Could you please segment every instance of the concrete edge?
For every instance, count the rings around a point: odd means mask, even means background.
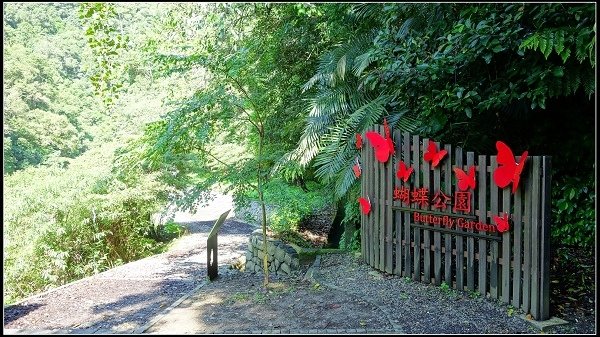
[[[161,319],[166,316],[169,312],[179,305],[185,300],[195,293],[209,282],[205,280],[195,288],[189,291],[172,304],[157,315],[153,318],[147,323],[133,330],[131,334],[140,334],[144,332],[155,324]]]
[[[529,319],[527,318],[525,314],[521,314],[523,315],[518,315],[517,317],[533,326],[538,329],[542,332],[547,332],[549,327],[550,328],[555,326],[569,324],[569,322],[565,320],[556,317],[552,317],[546,320],[540,321]]]
[[[380,305],[351,291],[343,289],[323,281],[319,276],[319,272],[321,260],[321,255],[317,255],[313,264],[309,269],[306,274],[304,278],[313,282],[321,284],[329,288],[340,291],[353,296],[359,298],[368,303],[378,308],[384,315],[390,324],[394,328],[386,331],[393,331],[397,333],[403,334],[405,333],[401,326],[397,324],[392,320],[387,308]]]

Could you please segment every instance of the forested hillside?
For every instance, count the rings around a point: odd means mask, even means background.
[[[360,242],[358,202],[359,184],[351,169],[355,159],[355,135],[386,119],[392,127],[487,154],[495,153],[494,141],[503,139],[519,152],[527,149],[531,155],[551,155],[553,166],[553,248],[578,247],[591,257],[595,246],[595,53],[596,31],[594,4],[423,4],[382,3],[378,4],[94,3],[4,3],[3,7],[4,191],[4,304],[162,250],[178,231],[177,225],[153,226],[150,215],[175,204],[181,209],[194,209],[217,184],[234,195],[239,203],[255,198],[262,204],[280,204],[279,213],[265,215],[265,225],[279,234],[291,236],[304,216],[325,204],[336,204],[342,213],[345,233],[340,246],[356,250]]]

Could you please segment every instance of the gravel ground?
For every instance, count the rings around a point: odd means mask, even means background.
[[[319,277],[323,282],[348,291],[381,305],[394,323],[399,324],[406,333],[423,334],[516,334],[539,333],[540,331],[529,323],[518,317],[520,313],[504,303],[493,300],[469,296],[469,294],[452,290],[443,290],[440,286],[429,285],[375,271],[358,258],[344,254],[329,254],[322,257]],[[563,317],[570,324],[549,328],[546,333],[567,333],[596,334],[594,317]]]
[[[270,283],[267,290],[262,286],[263,278],[262,274],[241,272],[233,270],[228,273],[221,271],[219,279],[204,286],[195,294],[189,297],[150,327],[145,333],[162,334],[198,334],[232,332],[250,332],[254,331],[280,333],[303,330],[323,333],[345,331],[352,329],[372,330],[377,329],[393,329],[392,325],[376,306],[351,294],[317,285],[303,278],[303,273],[299,273],[292,277],[270,277]]]

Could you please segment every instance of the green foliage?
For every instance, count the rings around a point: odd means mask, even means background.
[[[349,168],[356,155],[353,135],[386,118],[393,127],[448,141],[483,153],[494,150],[492,140],[506,135],[506,131],[498,128],[504,118],[515,114],[526,115],[536,113],[541,120],[540,110],[546,109],[548,100],[572,95],[582,90],[588,96],[595,93],[594,77],[595,59],[591,51],[595,49],[594,5],[588,4],[398,4],[355,5],[353,9],[360,22],[369,21],[372,29],[356,28],[353,37],[323,55],[314,75],[306,84],[306,89],[318,85],[310,97],[309,117],[297,151],[300,163],[307,164],[314,159],[317,176],[335,185],[336,197],[341,198],[356,181]],[[565,57],[568,52],[577,57]]]
[[[351,37],[323,54],[313,76],[304,87],[311,88],[308,109],[309,116],[295,157],[302,165],[313,165],[317,176],[333,186],[337,199],[347,196],[358,181],[350,169],[357,154],[354,144],[354,136],[374,124],[381,124],[384,116],[393,128],[405,130],[483,153],[495,153],[494,142],[500,138],[532,153],[552,156],[555,181],[566,182],[566,188],[554,193],[554,236],[573,235],[563,242],[581,242],[584,236],[593,239],[593,199],[586,193],[576,191],[571,204],[570,191],[592,190],[593,158],[589,156],[592,146],[594,109],[591,98],[595,93],[595,6],[591,4],[448,4],[413,4],[388,3],[352,5],[352,12],[357,21]],[[567,177],[580,176],[586,183],[572,185]],[[352,204],[356,198],[347,198]]]
[[[4,199],[6,203],[4,227],[5,247],[4,272],[5,303],[9,303],[45,289],[63,284],[160,251],[166,246],[157,241],[149,216],[157,211],[165,204],[165,198],[161,197],[164,186],[157,182],[155,176],[148,175],[129,177],[128,183],[115,178],[112,165],[114,144],[107,144],[104,148],[92,150],[77,159],[71,160],[68,167],[52,165],[36,168],[30,168],[17,172],[5,179]]]
[[[360,190],[359,186],[354,186],[349,192],[346,199],[349,201],[344,203],[344,217],[341,222],[344,226],[344,232],[339,244],[340,248],[352,250],[360,250],[360,222],[361,216],[358,203],[353,201],[357,200],[360,194]]]
[[[89,98],[88,88],[82,80],[82,39],[77,40],[78,28],[72,12],[74,8],[73,4],[15,4],[5,4],[3,13],[4,41],[3,59],[4,63],[3,81],[4,115],[4,173],[10,173],[28,166],[39,164],[50,156],[72,158],[86,149],[89,136],[86,115],[91,117],[95,114],[89,105],[94,101]]]
[[[446,294],[448,294],[452,291],[449,285],[444,281],[440,284],[440,286],[439,287],[442,292]]]
[[[104,103],[108,106],[114,105],[114,100],[119,98],[118,92],[123,86],[121,74],[124,68],[118,56],[123,49],[127,47],[128,37],[117,30],[118,21],[120,20],[114,5],[109,3],[81,3],[79,10],[80,14],[78,19],[81,19],[85,29],[85,36],[87,39],[88,45],[92,50],[96,63],[90,77],[90,80],[95,90],[95,94],[101,97]]]
[[[596,225],[595,210],[595,204],[596,194],[593,188],[594,185],[593,176],[589,176],[586,180],[579,177],[566,177],[554,182],[552,190],[552,220],[553,224],[551,233],[554,246],[562,245],[571,245],[579,247],[583,249],[592,249],[595,244]]]
[[[343,249],[353,251],[360,251],[361,247],[360,242],[361,238],[360,234],[360,229],[357,229],[352,232],[351,239],[348,245],[346,242],[345,235],[345,233],[340,240],[339,245],[340,249]]]
[[[269,228],[279,235],[298,230],[298,226],[302,220],[313,213],[326,207],[332,203],[331,198],[326,188],[314,182],[307,183],[307,192],[298,186],[293,186],[280,179],[274,179],[265,186],[264,197],[266,205],[272,205],[277,210],[268,214],[268,222]],[[235,203],[242,205],[246,204],[251,200],[256,200],[259,198],[255,190],[242,195],[236,196]]]

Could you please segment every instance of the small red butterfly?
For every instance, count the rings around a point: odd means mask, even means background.
[[[356,148],[360,150],[362,147],[362,142],[363,142],[361,134],[357,133],[356,136]]]
[[[398,168],[396,174],[397,177],[405,182],[409,179],[414,170],[412,167],[407,168],[406,164],[402,161],[399,161],[398,166]]]
[[[362,197],[361,196],[358,200],[360,204],[361,208],[361,212],[366,215],[367,214],[370,212],[371,208],[370,200]]]
[[[444,150],[438,151],[435,142],[431,140],[429,140],[428,148],[426,153],[424,153],[424,157],[425,161],[428,161],[432,163],[432,167],[436,167],[443,158],[447,153],[447,150]]]
[[[503,188],[507,186],[512,182],[512,193],[514,194],[518,186],[520,179],[520,175],[522,171],[528,155],[528,151],[524,151],[520,158],[519,163],[516,163],[512,150],[507,145],[501,141],[496,141],[496,147],[498,151],[497,160],[499,167],[495,169],[493,177],[495,182],[498,187]]]
[[[356,158],[356,163],[352,168],[354,172],[356,178],[360,177],[362,170],[360,164],[358,160],[358,158]]]
[[[458,180],[457,185],[460,191],[464,191],[468,189],[468,188],[475,189],[476,185],[475,176],[475,166],[471,166],[469,169],[469,173],[468,175],[461,169],[457,167],[453,169]]]
[[[503,232],[507,231],[510,229],[508,216],[507,212],[506,214],[505,212],[503,217],[499,217],[495,215],[493,216],[494,222],[495,222],[497,226],[497,230],[502,233]]]

